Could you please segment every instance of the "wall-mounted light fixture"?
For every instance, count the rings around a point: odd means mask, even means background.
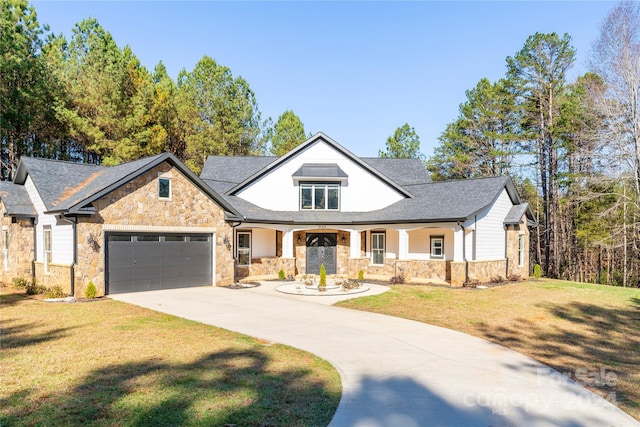
[[[301,242],[301,236],[302,235],[298,234],[297,241],[298,244],[302,243]]]
[[[346,239],[344,235],[342,237],[342,243],[344,244],[346,241]]]

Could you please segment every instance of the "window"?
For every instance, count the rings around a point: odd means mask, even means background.
[[[384,265],[385,241],[385,233],[371,233],[372,255],[372,263],[378,265]]]
[[[169,178],[164,177],[160,177],[158,181],[158,194],[160,199],[171,199],[171,179]]]
[[[524,266],[525,260],[525,251],[524,238],[524,234],[519,234],[518,239],[518,262],[519,266]]]
[[[139,242],[159,242],[160,240],[160,236],[158,235],[138,235],[136,240]]]
[[[4,229],[2,233],[3,237],[3,261],[4,270],[8,270],[9,268],[9,231]]]
[[[50,227],[46,227],[43,229],[44,251],[44,272],[47,273],[49,272],[49,267],[52,262],[52,231]]]
[[[339,210],[339,184],[324,183],[315,183],[313,184],[300,184],[300,208],[306,210],[306,209],[319,210]]]
[[[251,232],[237,232],[237,255],[238,265],[245,266],[250,265],[251,257]]]
[[[434,258],[443,258],[444,254],[444,237],[442,236],[432,236],[430,240],[431,250],[431,257]]]

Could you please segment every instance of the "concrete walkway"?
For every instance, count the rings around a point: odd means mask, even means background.
[[[640,426],[638,422],[610,403],[547,367],[519,353],[471,336],[446,329],[398,318],[329,306],[321,303],[325,297],[287,297],[269,289],[269,284],[252,289],[193,288],[114,295],[114,299],[306,350],[331,362],[340,371],[343,387],[342,399],[332,421],[331,426],[483,426],[532,426]]]

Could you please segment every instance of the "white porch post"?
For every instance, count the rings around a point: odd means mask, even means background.
[[[453,262],[464,262],[464,255],[463,251],[464,243],[464,229],[457,225],[454,229],[454,257]]]
[[[350,230],[350,258],[361,258],[361,233],[357,230]]]
[[[282,242],[282,258],[293,258],[293,243],[294,231],[289,230],[287,231],[283,231]]]
[[[409,257],[409,249],[408,251],[409,242],[408,233],[406,229],[399,229],[398,232],[398,260],[407,260]]]

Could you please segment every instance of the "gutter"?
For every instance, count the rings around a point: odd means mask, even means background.
[[[237,266],[236,243],[236,235],[235,228],[241,225],[243,223],[241,222],[232,222],[231,226],[232,230],[232,238],[231,236],[232,241],[231,245],[233,264],[233,283],[235,284],[237,280]]]

